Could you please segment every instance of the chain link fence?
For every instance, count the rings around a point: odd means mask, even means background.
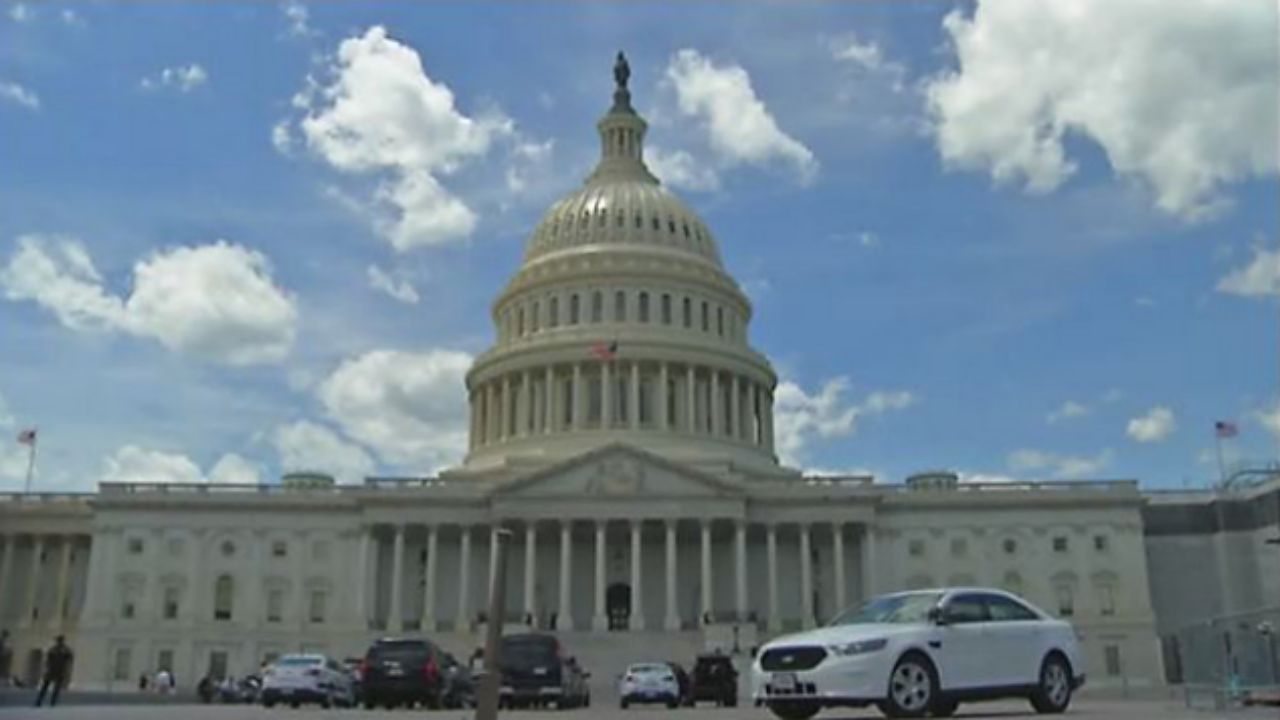
[[[1258,611],[1221,617],[1191,626],[1161,638],[1166,681],[1184,687],[1187,706],[1208,706],[1219,709],[1280,700],[1280,614],[1280,606]]]

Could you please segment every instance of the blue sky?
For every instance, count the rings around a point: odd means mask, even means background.
[[[1264,0],[1212,7],[1201,0],[1112,4],[1089,0],[1069,15],[1051,3],[509,4],[3,4],[0,19],[0,432],[39,427],[38,489],[85,489],[104,479],[248,481],[300,467],[323,467],[349,479],[366,472],[423,473],[457,462],[466,442],[462,373],[492,339],[488,305],[518,264],[525,237],[549,202],[579,183],[596,158],[595,121],[608,106],[613,52],[629,53],[635,103],[649,119],[650,164],[710,224],[727,265],[755,302],[751,341],[772,358],[781,379],[779,428],[788,462],[827,472],[869,471],[890,482],[923,468],[954,468],[969,479],[1133,477],[1154,488],[1205,484],[1217,475],[1212,423],[1233,420],[1241,433],[1224,445],[1229,459],[1275,460],[1280,434],[1278,332],[1276,3]],[[26,450],[8,441],[0,452],[0,489],[22,487]]]

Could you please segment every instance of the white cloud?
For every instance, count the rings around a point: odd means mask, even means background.
[[[367,274],[370,285],[375,289],[386,294],[394,299],[407,304],[417,304],[420,298],[414,286],[406,280],[396,280],[376,265],[370,264],[367,269]]]
[[[277,151],[283,155],[289,154],[293,148],[293,138],[290,130],[288,121],[281,121],[272,126],[271,139],[272,145]]]
[[[1175,416],[1172,410],[1163,406],[1154,406],[1144,415],[1132,419],[1127,423],[1126,433],[1132,439],[1138,442],[1148,443],[1161,441],[1168,437],[1176,428]]]
[[[15,420],[9,409],[3,394],[0,394],[0,430],[6,430],[14,426]]]
[[[0,81],[0,99],[34,110],[39,109],[40,105],[39,97],[32,91],[16,83],[4,81]]]
[[[304,37],[315,33],[309,25],[309,12],[306,6],[299,2],[289,1],[281,5],[281,10],[289,25],[289,35]]]
[[[0,271],[0,285],[9,300],[31,300],[53,312],[63,325],[74,330],[119,331],[156,339],[167,348],[222,363],[238,365],[278,362],[286,356],[294,340],[297,312],[293,298],[273,282],[269,262],[261,253],[223,241],[195,247],[181,246],[156,252],[133,265],[132,293],[124,299],[108,293],[83,244],[71,238],[29,235],[18,238],[18,250]]]
[[[310,151],[340,172],[356,175],[373,174],[381,179],[373,197],[379,211],[374,226],[399,251],[462,240],[471,234],[478,220],[475,212],[440,183],[439,178],[457,172],[465,164],[486,154],[496,138],[513,135],[513,122],[502,116],[471,118],[457,111],[450,87],[426,75],[417,51],[388,37],[385,28],[375,26],[361,36],[344,39],[328,69],[327,85],[310,79],[293,103],[306,113],[297,125]]]
[[[64,24],[76,26],[82,26],[85,22],[82,16],[74,10],[69,8],[65,8],[60,11],[59,16]]]
[[[261,468],[256,464],[235,453],[226,453],[213,465],[208,474],[208,482],[216,484],[260,484],[262,480]]]
[[[1095,475],[1108,466],[1112,461],[1113,453],[1109,448],[1092,457],[1063,455],[1032,449],[1020,449],[1009,454],[1007,461],[1009,468],[1015,472],[1032,472],[1049,475],[1056,478],[1077,479]]]
[[[719,160],[727,166],[742,164],[765,165],[779,159],[793,166],[804,183],[812,180],[818,169],[818,163],[811,151],[798,141],[781,130],[763,102],[757,95],[746,70],[737,65],[729,64],[718,66],[693,49],[682,49],[672,57],[665,73],[666,81],[675,90],[678,109],[684,115],[698,120],[707,132],[710,145]]]
[[[473,358],[464,352],[437,350],[417,353],[377,349],[344,362],[319,386],[317,393],[328,415],[347,435],[374,450],[384,461],[415,472],[429,472],[457,463],[466,452],[468,407],[465,392],[465,376]]]
[[[868,231],[864,231],[858,234],[858,241],[861,246],[868,248],[877,247],[880,243],[880,237],[876,234]]]
[[[8,13],[9,17],[15,22],[24,23],[34,19],[34,12],[30,7],[23,3],[15,3],[10,6]]]
[[[552,170],[551,161],[554,148],[554,140],[547,140],[543,142],[517,141],[511,149],[509,163],[505,172],[506,188],[513,194],[523,193],[530,188],[545,184],[549,181]]]
[[[783,464],[804,466],[803,455],[806,445],[814,438],[831,438],[851,435],[856,432],[859,419],[906,408],[915,402],[912,394],[904,391],[872,392],[861,403],[849,402],[843,397],[851,384],[846,377],[838,377],[827,381],[816,394],[808,394],[796,383],[789,381],[779,383],[775,392],[775,444]]]
[[[343,483],[358,483],[375,471],[375,463],[371,456],[362,448],[343,439],[327,427],[308,421],[301,421],[276,428],[274,440],[283,472],[312,471],[330,474]]]
[[[234,453],[225,454],[214,464],[207,477],[195,462],[185,455],[143,448],[130,444],[120,448],[112,455],[104,459],[103,482],[160,483],[260,483],[261,477],[260,470],[256,465]]]
[[[1254,418],[1269,432],[1278,439],[1280,439],[1280,400],[1272,408],[1259,410],[1254,413]]]
[[[1068,400],[1059,407],[1046,416],[1046,422],[1050,424],[1055,424],[1061,421],[1083,417],[1089,414],[1088,407],[1076,401]]]
[[[1221,292],[1248,297],[1280,296],[1280,249],[1272,251],[1259,247],[1254,249],[1254,259],[1246,266],[1236,269],[1218,281],[1216,288]]]
[[[153,90],[168,87],[172,87],[183,93],[187,93],[204,84],[208,81],[208,73],[201,65],[193,63],[188,65],[163,68],[157,75],[150,77],[144,77],[140,82],[140,86],[146,90]]]
[[[871,74],[881,74],[887,77],[893,90],[900,93],[905,87],[903,82],[907,71],[901,64],[887,60],[879,46],[873,41],[861,41],[856,35],[850,34],[831,42],[832,57],[838,61],[851,64]]]
[[[1071,3],[981,1],[970,19],[955,10],[942,23],[952,39],[960,68],[933,77],[925,86],[939,153],[950,166],[988,171],[996,181],[1021,181],[1030,192],[1049,192],[1064,182],[1078,167],[1064,148],[1064,137],[1071,133],[1097,142],[1117,176],[1138,179],[1151,187],[1161,210],[1192,220],[1209,215],[1223,206],[1222,185],[1277,172],[1277,77],[1274,3],[1201,0],[1077,0]]]
[[[662,148],[656,146],[645,149],[645,163],[661,181],[670,186],[695,191],[709,191],[718,189],[720,185],[719,177],[714,169],[698,163],[691,154],[683,150],[667,151]]]

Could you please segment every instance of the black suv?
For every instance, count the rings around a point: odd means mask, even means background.
[[[698,655],[692,671],[689,703],[694,704],[699,701],[713,701],[722,706],[733,707],[737,705],[738,687],[737,680],[738,674],[728,656],[717,654]]]
[[[367,710],[379,705],[389,709],[402,705],[411,706],[416,703],[431,708],[439,708],[449,691],[443,660],[444,652],[430,641],[423,639],[379,639],[369,648],[361,667],[362,701]]]
[[[547,706],[553,703],[560,709],[590,706],[590,697],[586,682],[589,674],[580,668],[574,658],[566,656],[557,638],[551,635],[530,633],[502,637],[499,653],[501,672],[500,703],[507,707]]]

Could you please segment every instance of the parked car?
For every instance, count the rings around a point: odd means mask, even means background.
[[[579,666],[574,658],[566,654],[558,639],[551,634],[527,633],[503,637],[500,644],[499,663],[501,667],[500,702],[507,707],[547,706],[553,703],[560,709],[590,706],[590,695],[586,680],[590,675]]]
[[[353,706],[354,694],[350,675],[335,661],[321,654],[289,654],[278,659],[267,668],[262,679],[259,696],[263,705],[268,708],[279,702],[295,707],[305,703],[316,703],[325,708],[333,706]]]
[[[447,708],[454,709],[466,707],[473,707],[475,703],[475,681],[468,667],[460,663],[451,653],[444,652],[442,662],[446,685],[446,690],[441,704]]]
[[[676,678],[679,689],[680,705],[688,705],[692,703],[691,688],[691,682],[688,674],[681,664],[675,662],[668,662],[667,664]]]
[[[676,708],[682,700],[680,685],[670,665],[666,663],[639,663],[630,665],[619,679],[620,708],[627,709],[631,703],[664,703],[669,708]]]
[[[962,702],[1012,697],[1026,697],[1038,713],[1062,713],[1085,678],[1076,633],[1069,623],[1055,619],[1016,595],[995,589],[951,588],[896,593],[873,598],[862,606],[843,613],[824,628],[775,639],[762,648],[753,665],[753,693],[782,720],[805,720],[827,706],[861,707],[874,704],[888,717],[951,716]]]
[[[691,675],[689,699],[688,704],[693,705],[701,701],[712,701],[721,706],[732,707],[737,705],[738,685],[738,674],[729,657],[718,653],[697,656]]]
[[[402,705],[410,706],[418,704],[431,708],[439,708],[448,692],[447,681],[442,665],[444,652],[429,640],[418,638],[384,638],[374,642],[368,650],[360,670],[362,679],[362,703],[367,710],[379,705],[389,709]]]

